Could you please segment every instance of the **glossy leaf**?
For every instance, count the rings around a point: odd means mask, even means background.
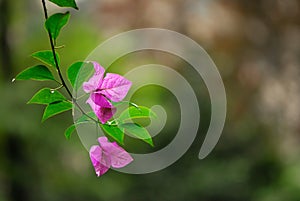
[[[93,121],[90,117],[94,118],[92,119],[97,119],[97,117],[95,113],[93,112],[89,112],[85,114],[84,114],[77,119],[76,122],[77,123],[85,122],[89,121]]]
[[[76,125],[74,124],[70,126],[65,130],[64,134],[66,138],[66,139],[70,139],[71,135],[75,130],[76,129]]]
[[[53,55],[52,51],[48,50],[44,50],[46,51],[39,51],[32,54],[31,56],[40,61],[44,63],[53,67],[56,67],[55,61]],[[60,63],[60,61],[58,53],[56,53],[56,56],[58,64]]]
[[[82,115],[74,124],[70,126],[66,129],[64,134],[65,134],[66,139],[70,139],[71,136],[74,131],[75,131],[76,127],[77,126],[84,123],[94,123],[94,122],[90,120],[90,118],[85,115]],[[94,116],[90,114],[89,116]]]
[[[124,129],[117,127],[119,126],[115,126],[104,124],[100,124],[101,128],[110,136],[119,143],[122,144],[124,144]]]
[[[66,101],[63,101],[59,102],[55,102],[48,105],[47,106],[44,112],[42,119],[42,121],[44,121],[49,118],[53,116],[61,113],[72,109],[72,103]]]
[[[67,100],[61,93],[55,90],[54,91],[49,88],[44,88],[37,92],[28,102],[28,104],[46,104],[46,105],[51,103],[58,102],[62,101]]]
[[[137,108],[140,107],[136,104],[132,102],[128,101],[123,101],[115,102],[111,101],[112,104],[116,107],[123,104],[129,104],[129,105]]]
[[[125,110],[120,114],[119,119],[120,121],[124,121],[132,119],[143,118],[155,118],[157,117],[155,113],[149,108],[143,106],[135,107],[131,106]]]
[[[125,133],[130,134],[135,137],[142,140],[152,146],[154,146],[152,139],[152,138],[147,130],[148,129],[146,129],[138,124],[134,123],[123,123],[125,124],[120,124],[120,126],[119,127],[124,129],[125,131]]]
[[[71,7],[78,10],[78,8],[76,4],[75,0],[48,0],[51,2],[61,7]]]
[[[53,39],[56,40],[62,28],[67,24],[70,17],[70,13],[68,12],[64,13],[58,13],[54,14],[51,16],[46,20],[45,25],[46,28],[50,33]]]
[[[71,84],[73,88],[77,90],[78,88],[82,86],[83,82],[85,82],[87,78],[91,76],[93,73],[93,64],[90,62],[75,62],[69,67],[67,71],[67,75],[68,79]],[[79,74],[80,71],[80,76],[78,76]]]
[[[51,80],[55,80],[52,74],[48,68],[46,66],[42,65],[38,65],[36,66],[30,67],[24,70],[17,75],[15,79],[18,80],[35,80],[40,81]]]
[[[75,83],[79,72],[84,63],[85,62],[76,62],[74,63],[68,68],[67,73],[68,79],[72,86],[73,88],[75,85]]]

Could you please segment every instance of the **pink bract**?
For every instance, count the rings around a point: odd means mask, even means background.
[[[98,139],[99,145],[95,145],[91,147],[89,154],[97,176],[100,176],[106,173],[110,167],[117,168],[121,168],[127,165],[133,161],[133,159],[128,152],[127,152],[115,142],[109,142],[107,138],[105,137],[99,137]]]
[[[93,76],[88,81],[83,83],[83,89],[86,93],[90,93],[90,96],[87,102],[91,107],[101,122],[103,124],[107,122],[115,113],[115,109],[110,101],[119,102],[123,100],[128,92],[130,88],[132,83],[121,75],[111,73],[107,73],[105,77],[104,76],[105,69],[101,65],[96,62],[92,62],[94,67],[95,72]]]

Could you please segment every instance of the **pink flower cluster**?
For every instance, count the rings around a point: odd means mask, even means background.
[[[97,176],[100,176],[107,172],[110,167],[117,168],[121,168],[127,165],[131,162],[133,161],[132,157],[130,156],[128,152],[127,152],[115,142],[108,142],[107,138],[105,137],[99,137],[98,139],[99,145],[95,145],[91,147],[90,152],[90,158],[94,167]]]
[[[93,76],[88,81],[83,83],[83,88],[86,93],[90,93],[90,97],[88,98],[87,102],[91,107],[94,112],[103,125],[115,114],[116,108],[112,105],[111,101],[115,102],[119,102],[123,100],[128,92],[131,86],[131,82],[123,77],[117,74],[109,73],[108,72],[104,78],[105,69],[96,62],[93,62],[95,72]],[[110,167],[117,168],[121,168],[127,165],[133,161],[132,157],[121,147],[115,142],[110,143],[106,137],[99,137],[98,139],[99,145],[95,145],[90,148],[89,154],[97,176],[100,176],[107,172]]]
[[[105,69],[97,63],[93,62],[94,67],[95,71],[94,75],[90,78],[88,82],[83,82],[83,88],[86,93],[90,93],[90,96],[87,102],[91,107],[103,125],[105,123],[112,117],[116,110],[110,101],[119,102],[123,100],[128,92],[131,86],[131,82],[120,75],[111,73],[107,73],[105,77],[104,76]]]

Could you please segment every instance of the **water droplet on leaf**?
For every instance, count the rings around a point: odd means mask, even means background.
[[[13,82],[17,79],[14,78],[10,81]]]
[[[55,91],[54,90],[50,90],[51,93],[53,94]]]

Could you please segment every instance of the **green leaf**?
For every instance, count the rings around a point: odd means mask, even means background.
[[[84,114],[76,120],[76,123],[86,122],[89,121],[93,121],[89,118],[92,117],[93,119],[97,119],[97,117],[95,113],[93,112],[89,112],[85,114]]]
[[[65,135],[66,139],[70,139],[71,135],[74,131],[76,127],[77,126],[84,123],[92,123],[90,122],[94,123],[94,122],[90,120],[90,118],[85,115],[82,115],[76,122],[65,130]],[[94,115],[88,114],[89,116],[93,116]]]
[[[88,77],[90,77],[93,72],[93,64],[90,62],[75,62],[69,67],[67,71],[67,75],[68,79],[71,84],[73,88],[77,90],[78,88],[82,86],[83,82],[85,82]],[[79,74],[80,72],[80,76],[78,76]]]
[[[155,113],[149,108],[143,106],[135,107],[131,106],[122,112],[119,117],[119,120],[124,122],[124,121],[132,119],[143,118],[155,118],[157,117]]]
[[[67,100],[61,93],[55,90],[54,91],[49,88],[44,88],[37,92],[28,102],[28,104],[46,104],[46,105],[51,103],[63,101]]]
[[[147,130],[148,129],[146,129],[138,124],[134,123],[126,123],[124,124],[120,124],[119,127],[125,129],[125,133],[131,134],[132,135],[137,138],[142,140],[152,146],[154,146],[152,139],[152,138]]]
[[[53,55],[52,51],[48,50],[44,50],[46,51],[39,51],[32,54],[31,56],[40,61],[44,63],[53,67],[56,67],[55,61]],[[56,53],[56,56],[58,64],[59,66],[60,61],[58,53]]]
[[[48,0],[51,2],[61,7],[70,7],[74,8],[78,10],[78,8],[76,4],[75,0]]]
[[[120,128],[117,126],[113,126],[105,124],[100,124],[101,127],[105,132],[119,143],[122,144],[124,144],[124,129]]]
[[[112,105],[116,107],[123,104],[129,104],[131,106],[138,108],[139,106],[138,105],[134,103],[129,101],[125,101],[115,102],[111,101],[112,104],[114,104]]]
[[[73,104],[69,102],[65,101],[60,101],[62,102],[55,102],[48,105],[47,106],[45,110],[42,118],[42,122],[43,122],[47,119],[53,116],[61,113],[72,109]]]
[[[52,74],[48,68],[46,66],[42,65],[38,65],[36,66],[30,67],[26,69],[21,72],[16,76],[16,80],[36,80],[40,81],[49,80],[55,80]]]
[[[65,130],[64,134],[67,140],[68,139],[69,140],[71,136],[71,134],[75,131],[76,127],[76,125],[74,124],[72,125]]]
[[[61,29],[67,24],[70,17],[70,13],[68,12],[64,13],[58,13],[54,14],[47,19],[45,23],[45,26],[46,28],[50,33],[53,39],[56,40],[59,34]]]
[[[67,73],[68,78],[73,88],[74,88],[77,77],[80,70],[84,63],[85,62],[77,62],[75,63],[74,63],[68,68]]]

